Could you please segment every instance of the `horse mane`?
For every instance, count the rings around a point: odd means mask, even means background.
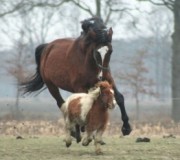
[[[110,38],[109,40],[107,33],[107,28],[105,24],[101,18],[99,17],[91,17],[93,18],[89,18],[82,21],[81,22],[82,25],[81,26],[83,31],[81,33],[81,37],[85,38],[87,41],[91,41],[90,40],[88,36],[88,32],[91,30],[94,30],[92,31],[96,34],[96,38],[92,41],[95,41],[97,43],[105,43],[110,42]]]

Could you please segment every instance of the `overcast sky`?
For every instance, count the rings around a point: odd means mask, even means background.
[[[170,11],[164,7],[160,8],[159,6],[157,7],[153,6],[149,3],[140,3],[135,0],[129,0],[131,1],[124,0],[125,5],[132,9],[128,12],[131,14],[124,13],[122,17],[113,22],[113,20],[117,18],[115,14],[112,18],[113,23],[108,23],[108,27],[112,27],[114,32],[113,39],[123,39],[127,40],[132,38],[152,36],[152,27],[157,24],[157,25],[161,26],[162,32],[163,34],[163,29],[166,30],[167,26],[172,29],[173,24],[171,24],[172,20],[172,16]],[[67,3],[62,9],[59,17],[59,13],[55,13],[53,17],[55,23],[50,24],[47,26],[48,30],[46,38],[46,42],[49,42],[53,40],[58,38],[69,37],[76,37],[80,35],[81,27],[80,21],[90,17],[87,13],[72,6],[72,4]],[[21,23],[16,16],[9,18],[9,23],[5,23],[1,19],[1,29],[5,30],[7,33],[0,32],[0,43],[1,49],[10,47],[14,44],[13,39],[18,39],[19,34],[15,32],[17,32],[21,25]],[[32,14],[32,17],[28,17],[33,21],[29,25],[34,25],[34,30],[31,31],[35,33],[33,35],[38,34],[38,28],[40,28],[38,23],[43,20],[44,13],[38,13],[38,9],[36,9],[35,14]],[[87,1],[88,5],[90,6],[92,10],[95,10],[94,1]],[[22,41],[26,41],[25,37]],[[26,20],[28,24],[28,19],[26,19]],[[64,15],[64,18],[61,17]],[[71,17],[72,19],[68,18]],[[138,10],[135,9],[138,8]]]

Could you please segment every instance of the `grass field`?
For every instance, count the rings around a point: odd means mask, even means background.
[[[64,144],[63,138],[55,137],[46,137],[42,136],[34,137],[26,137],[23,139],[16,139],[15,137],[5,136],[0,136],[0,159],[3,160],[82,160],[141,160],[180,160],[180,138],[165,138],[151,137],[151,142],[147,143],[144,142],[140,143],[136,143],[136,137],[125,137],[121,138],[116,136],[112,137],[104,137],[104,139],[107,144],[101,147],[104,153],[103,155],[96,155],[94,152],[94,145],[90,144],[88,147],[84,147],[80,144],[73,143],[71,147],[67,149]]]

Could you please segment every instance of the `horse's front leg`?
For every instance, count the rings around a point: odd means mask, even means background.
[[[124,103],[124,96],[118,91],[116,87],[114,87],[115,98],[118,105],[120,109],[122,117],[123,125],[121,130],[124,136],[125,135],[129,135],[132,130],[130,125],[129,123],[129,119],[127,114],[126,111]]]

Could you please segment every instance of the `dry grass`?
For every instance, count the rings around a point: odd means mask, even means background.
[[[17,136],[19,135],[24,136],[28,135],[33,136],[33,135],[56,136],[63,135],[64,133],[64,123],[63,119],[61,119],[57,121],[5,121],[0,122],[0,135],[10,135]],[[133,130],[131,134],[131,136],[153,136],[151,135],[157,136],[161,136],[169,134],[176,135],[180,135],[180,124],[175,123],[171,121],[166,122],[154,124],[140,123],[132,123]],[[109,123],[106,130],[105,135],[121,135],[121,128],[122,124],[113,122],[115,123]]]
[[[71,147],[67,149],[65,146],[62,138],[49,136],[47,137],[42,136],[34,138],[26,137],[21,140],[14,139],[16,137],[2,136],[0,138],[0,156],[2,160],[82,160],[106,160],[104,159],[113,160],[179,160],[180,154],[179,150],[180,144],[180,138],[171,138],[165,139],[161,138],[157,138],[152,137],[150,143],[136,143],[135,138],[131,137],[121,138],[114,136],[110,137],[106,136],[104,138],[107,144],[101,147],[104,153],[105,154],[97,156],[94,152],[94,147],[92,143],[89,147],[84,147],[80,144],[73,143]]]
[[[82,159],[91,160],[106,160],[104,159],[113,160],[179,160],[180,154],[179,150],[180,146],[180,124],[176,124],[171,121],[156,124],[138,123],[133,123],[133,130],[130,136],[125,137],[121,136],[120,128],[121,124],[117,123],[109,123],[106,131],[104,135],[104,140],[107,144],[101,148],[103,149],[104,155],[97,156],[94,152],[94,146],[95,145],[91,144],[87,147],[83,147],[81,144],[77,144],[74,140],[72,145],[68,150],[65,146],[63,141],[64,135],[64,123],[62,118],[58,121],[8,121],[0,122],[0,159],[7,160],[66,160],[64,159],[73,160],[78,160]],[[145,137],[143,136],[149,137],[152,141],[149,143],[135,143],[137,137]],[[175,136],[168,136],[170,137],[163,138],[164,135],[169,135],[171,134]],[[20,136],[24,139],[15,139]]]

